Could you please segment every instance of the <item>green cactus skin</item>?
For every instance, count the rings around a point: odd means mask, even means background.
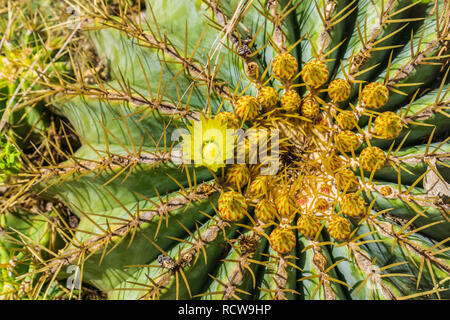
[[[57,282],[62,284],[70,275],[69,266],[78,266],[82,271],[82,285],[95,288],[111,299],[357,299],[449,299],[449,252],[450,144],[448,136],[450,92],[449,81],[450,2],[446,0],[423,1],[401,0],[270,0],[266,1],[168,0],[150,0],[143,2],[114,1],[121,10],[107,11],[108,7],[86,2],[84,32],[99,57],[105,57],[110,68],[108,79],[96,78],[96,84],[87,84],[81,77],[47,85],[54,89],[51,112],[68,120],[67,128],[79,138],[81,147],[66,152],[67,160],[58,164],[22,169],[22,180],[39,196],[59,204],[55,211],[65,208],[80,219],[76,227],[55,223],[60,245],[41,244],[53,253],[33,264],[35,270],[32,286],[44,292]],[[296,90],[303,101],[313,98],[321,108],[317,118],[307,118],[298,110],[284,110],[279,105],[260,111],[256,119],[242,124],[243,128],[268,128],[280,130],[281,167],[276,175],[269,176],[263,198],[271,201],[286,193],[296,202],[293,208],[278,206],[292,213],[267,223],[258,220],[252,213],[258,199],[248,192],[248,186],[258,175],[257,165],[249,165],[251,181],[236,190],[246,197],[249,215],[237,222],[222,220],[218,207],[219,195],[233,186],[226,184],[227,166],[214,172],[207,167],[173,163],[172,133],[202,115],[211,118],[221,111],[234,112],[234,104],[242,94],[257,97],[260,87],[274,87],[281,97],[286,90]],[[362,144],[346,153],[334,145],[334,135],[343,130],[336,125],[336,115],[345,110],[351,111],[358,120],[353,130]],[[402,119],[403,130],[391,140],[374,138],[373,125],[376,115],[391,110]],[[329,71],[326,83],[311,89],[303,83],[303,66],[311,60],[321,60]],[[295,247],[286,255],[273,250],[269,235],[279,225],[293,230],[296,238]],[[366,84],[378,82],[390,92],[388,102],[376,109],[365,106],[361,95]],[[272,63],[275,57],[288,52],[299,63],[296,77],[272,77]],[[351,192],[360,193],[366,208],[359,218],[347,217],[341,210],[341,196]],[[363,171],[359,155],[370,147],[380,148],[385,157],[381,170]],[[330,102],[326,86],[335,79],[346,79],[352,86],[347,101]],[[313,237],[305,237],[298,231],[297,218],[305,213],[317,215],[321,222],[320,231]],[[334,175],[340,167],[351,169],[359,180],[355,190],[337,190]],[[341,216],[351,225],[350,233],[339,239],[329,223]],[[14,233],[14,221],[1,227]],[[324,208],[316,206],[318,199],[326,199]],[[37,239],[20,237],[31,246]],[[48,216],[44,224],[52,225]]]

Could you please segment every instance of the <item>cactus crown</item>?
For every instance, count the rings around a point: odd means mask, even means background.
[[[448,139],[450,1],[325,0],[255,1],[175,0],[111,1],[86,2],[81,11],[84,42],[70,52],[84,63],[72,65],[72,74],[45,79],[38,91],[51,106],[48,111],[62,123],[55,130],[55,122],[44,129],[35,153],[23,153],[25,168],[17,167],[3,204],[1,227],[8,239],[25,247],[25,255],[31,262],[29,298],[34,298],[70,277],[72,265],[81,272],[81,288],[70,287],[70,297],[92,287],[114,299],[297,299],[379,299],[448,297],[449,184],[450,146]],[[19,230],[16,207],[25,207],[23,215],[43,218]],[[29,197],[52,204],[51,209],[39,208],[35,214],[24,204]],[[241,136],[234,136],[224,144],[227,129],[237,129],[249,139],[235,145]],[[19,156],[11,149],[3,158],[14,166]],[[2,263],[12,252],[1,237]],[[81,54],[88,45],[93,55]],[[239,162],[239,153],[245,154],[245,163]]]

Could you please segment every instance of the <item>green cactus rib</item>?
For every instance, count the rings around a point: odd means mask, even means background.
[[[450,1],[374,0],[230,0],[148,0],[132,8],[143,10],[137,15],[125,0],[116,0],[119,11],[105,1],[82,1],[83,35],[109,68],[108,76],[103,79],[97,74],[89,84],[82,75],[88,63],[75,70],[73,79],[48,80],[42,85],[50,103],[45,112],[61,118],[66,143],[66,150],[53,150],[65,161],[46,160],[35,166],[31,158],[16,172],[7,174],[10,181],[39,198],[55,204],[49,212],[36,215],[25,210],[1,212],[0,263],[13,269],[16,277],[3,273],[0,279],[0,298],[4,297],[6,284],[13,283],[13,298],[53,298],[72,275],[70,266],[77,266],[81,272],[81,289],[63,288],[70,298],[80,298],[86,288],[94,288],[110,299],[239,299],[259,300],[276,299],[330,300],[450,299],[450,257],[447,244],[450,237],[450,144],[448,135],[450,94],[449,79]],[[239,186],[230,184],[231,164],[214,171],[210,167],[175,162],[183,157],[172,138],[177,129],[187,129],[192,120],[209,119],[226,111],[238,115],[239,97],[259,95],[262,87],[273,87],[280,96],[289,89],[297,91],[303,102],[293,113],[279,103],[249,121],[239,120],[241,128],[279,129],[281,169],[273,176],[267,176],[266,192],[258,197],[250,191],[258,176],[259,165],[245,165],[250,179],[236,173]],[[221,196],[232,189],[243,196],[248,207],[245,217],[236,222],[226,218],[219,206]],[[336,137],[342,131],[337,116],[346,111],[355,116],[354,128],[345,131],[358,137],[358,146],[349,153],[335,145]],[[389,110],[401,120],[402,131],[389,140],[375,133],[376,118]],[[362,90],[371,82],[377,82],[389,91],[389,100],[377,109],[367,107]],[[298,72],[289,80],[275,74],[274,59],[289,52],[298,63]],[[306,84],[308,66],[315,60],[323,62],[328,72],[323,84],[315,88]],[[380,147],[386,158],[376,171],[363,170],[364,149]],[[337,102],[330,98],[330,82],[340,78],[352,85],[346,101]],[[350,215],[343,204],[346,195],[356,195],[364,204],[361,215]],[[276,216],[266,221],[255,213],[262,198],[276,205]],[[320,228],[310,235],[298,223],[298,217],[314,216]],[[304,109],[308,97],[320,104],[319,116],[309,119]],[[345,168],[357,181],[342,188],[337,179]],[[294,241],[274,239],[274,229],[293,233]],[[331,227],[340,218],[349,224],[349,233],[343,226]],[[67,212],[79,219],[75,226],[67,222]],[[79,139],[81,147],[71,146],[69,134]],[[9,264],[13,256],[20,260],[17,268]],[[291,210],[291,217],[283,216],[282,210]],[[296,206],[289,208],[289,196]],[[288,247],[288,252],[281,252],[279,247]],[[30,286],[20,286],[24,278]]]

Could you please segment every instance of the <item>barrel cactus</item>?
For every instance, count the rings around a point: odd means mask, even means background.
[[[83,22],[80,35],[87,39],[72,52],[74,75],[42,83],[49,109],[62,124],[59,134],[64,146],[52,144],[44,161],[24,160],[18,172],[7,173],[14,200],[27,192],[52,207],[37,213],[14,211],[14,201],[8,201],[7,213],[2,213],[2,237],[22,243],[32,258],[18,279],[29,279],[28,298],[50,297],[50,291],[63,284],[70,297],[81,297],[84,290],[96,290],[101,298],[126,299],[449,299],[449,198],[450,194],[449,81],[450,2],[446,0],[230,0],[167,0],[121,1],[87,1],[79,3]],[[209,129],[221,133],[236,129],[248,139],[231,138],[224,144],[215,136],[205,137]],[[15,225],[27,218],[30,227],[20,229]]]

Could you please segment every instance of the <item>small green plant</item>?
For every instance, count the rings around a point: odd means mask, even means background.
[[[13,173],[17,174],[21,168],[20,157],[20,151],[17,150],[15,146],[8,141],[4,142],[0,139],[0,180],[6,179],[7,175]]]
[[[0,125],[1,129],[0,149],[0,299],[30,299],[33,295],[34,286],[38,280],[35,268],[39,260],[45,257],[45,250],[30,253],[23,241],[31,241],[40,248],[55,249],[55,234],[40,214],[52,215],[52,209],[49,205],[38,203],[28,191],[28,187],[19,176],[28,171],[30,166],[39,166],[47,161],[49,138],[55,128],[55,117],[48,114],[45,110],[45,97],[37,93],[42,89],[41,83],[68,74],[70,70],[64,48],[65,32],[59,26],[58,15],[63,14],[65,10],[61,5],[49,0],[29,1],[9,1],[0,0]],[[46,292],[36,292],[36,298],[61,298],[69,291],[53,282]],[[19,194],[14,188],[21,185]]]

